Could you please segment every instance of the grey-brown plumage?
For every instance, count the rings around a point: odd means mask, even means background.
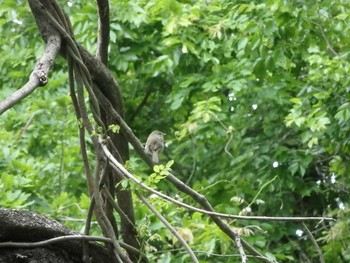
[[[159,161],[159,153],[163,151],[164,147],[164,133],[161,132],[157,130],[155,130],[149,135],[146,143],[145,150],[146,153],[152,156],[152,159],[153,163],[158,163]]]

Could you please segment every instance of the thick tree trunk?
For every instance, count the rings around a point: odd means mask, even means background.
[[[73,231],[56,221],[34,213],[29,211],[9,209],[0,209],[0,242],[16,242],[27,243],[42,241],[60,236],[79,235],[79,233]],[[51,245],[36,247],[0,247],[0,263],[31,262],[51,262],[55,263],[68,262],[79,262],[83,263],[83,246],[81,240],[63,240],[65,241],[49,244]],[[89,256],[92,262],[113,262],[113,254],[97,243],[89,241]]]

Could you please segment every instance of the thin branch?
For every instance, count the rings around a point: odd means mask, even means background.
[[[21,139],[23,135],[26,131],[31,123],[35,115],[36,114],[31,114],[31,115],[27,121],[25,125],[21,130],[17,137],[17,140],[20,140]]]
[[[325,33],[325,31],[322,25],[321,21],[321,17],[318,5],[317,8],[317,13],[319,22],[315,24],[320,28],[320,29],[322,36],[326,42],[327,44],[327,48],[332,52],[334,56],[338,56],[338,54],[334,49],[330,43]]]
[[[224,150],[231,158],[234,158],[232,154],[230,153],[228,149],[229,145],[231,142],[233,138],[233,134],[234,130],[232,126],[226,127],[226,126],[219,118],[215,113],[211,112],[208,112],[212,114],[219,123],[224,129],[229,136],[229,138],[225,145]]]
[[[229,145],[231,142],[233,138],[233,135],[231,131],[230,133],[226,132],[229,134],[229,138],[225,145],[224,150],[231,158],[234,158],[232,154],[230,153],[228,149]]]
[[[194,252],[199,254],[203,254],[208,257],[212,256],[222,258],[240,257],[242,256],[239,254],[230,254],[222,255],[224,254],[211,253],[207,251],[194,250]],[[265,261],[269,259],[265,257],[254,256],[252,255],[247,255],[247,258],[253,258],[264,259]],[[164,253],[164,251],[156,251],[158,252],[154,252],[154,254]],[[173,249],[175,250],[170,250],[170,251],[178,251],[180,249]],[[169,250],[167,251],[165,252],[168,252]]]
[[[311,232],[308,228],[304,222],[302,222],[303,227],[305,230],[308,236],[311,240],[316,249],[317,252],[319,256],[320,262],[321,263],[325,263],[325,261],[321,250],[317,242]]]
[[[187,251],[191,258],[194,263],[198,263],[199,262],[192,250],[183,238],[169,223],[147,200],[139,191],[135,191],[136,194],[140,199],[152,212],[155,216],[159,218],[159,220],[163,223],[165,227],[169,229],[169,230],[179,241],[184,247]]]
[[[98,241],[108,243],[112,243],[112,240],[109,238],[98,236],[75,235],[68,235],[66,236],[62,236],[36,242],[0,242],[0,248],[19,247],[25,248],[29,248],[45,246],[50,245],[56,243],[69,241],[73,240],[92,241]],[[140,255],[144,258],[147,259],[146,255],[144,253],[125,243],[120,241],[118,241],[119,245],[123,248],[127,250],[131,251]]]
[[[96,241],[106,242],[110,243],[111,239],[109,238],[97,236],[74,235],[73,235],[69,235],[65,236],[62,236],[49,239],[41,241],[35,242],[1,242],[0,245],[1,248],[8,247],[21,247],[28,248],[45,246],[60,242],[64,242],[74,240]]]
[[[81,123],[78,123],[79,129],[79,139],[82,159],[84,167],[85,174],[87,181],[88,188],[90,196],[91,198],[93,194],[94,182],[91,173],[91,171],[87,153],[85,138],[85,129]],[[70,94],[72,102],[78,122],[82,121],[81,120],[81,117],[79,104],[75,92],[74,77],[73,62],[71,57],[67,57],[68,62],[69,84],[70,90]]]
[[[101,168],[98,177],[99,175],[99,184],[98,182],[99,188],[98,186],[99,192],[96,194],[100,194],[100,191],[105,187],[107,187],[107,192],[111,195],[110,191],[114,192],[115,187],[114,178],[109,176],[110,175],[109,162],[107,161],[102,161],[99,163],[103,163],[103,167],[101,164]],[[104,192],[101,192],[101,194],[103,201],[104,206],[104,210],[108,219],[112,226],[117,239],[118,239],[119,232],[117,223],[113,214],[113,209],[112,205],[109,201],[108,203],[108,198],[107,196],[102,194]],[[111,196],[113,201],[114,200],[112,196]]]
[[[98,183],[99,179],[100,169],[100,162],[99,160],[96,166],[95,176],[94,193],[94,198],[96,203],[95,210],[96,217],[105,235],[107,235],[111,238],[114,249],[113,250],[115,255],[118,262],[125,262],[131,263],[130,259],[129,259],[125,256],[121,250],[117,240],[116,237],[114,230],[110,221],[109,221],[105,212],[103,209],[103,204],[102,197],[100,196]],[[123,258],[123,261],[122,260],[121,258]]]
[[[239,235],[236,235],[235,240],[236,243],[242,260],[242,263],[246,263],[247,261],[247,257],[244,250],[242,246],[241,240]]]
[[[139,105],[137,106],[135,111],[132,113],[130,119],[129,117],[130,122],[133,122],[134,119],[139,113],[146,104],[148,99],[150,95],[152,90],[151,87],[149,87],[146,89],[146,93],[143,98]]]
[[[150,192],[159,196],[165,200],[169,201],[175,204],[190,210],[204,214],[217,216],[220,217],[233,219],[250,220],[273,221],[295,221],[316,220],[330,220],[334,221],[334,218],[316,217],[279,217],[257,216],[247,216],[233,215],[221,213],[214,212],[194,207],[190,205],[184,203],[155,190],[148,186],[138,179],[125,169],[123,165],[118,162],[111,153],[103,142],[101,142],[101,146],[104,153],[106,157],[111,163],[112,167],[121,171],[124,176],[140,186]],[[168,177],[172,175],[169,174]]]
[[[258,197],[264,188],[271,183],[277,178],[277,174],[276,176],[264,184],[262,186],[259,190],[257,194],[254,196],[253,200],[249,203],[248,207],[252,207],[251,206],[255,201]]]
[[[92,218],[92,216],[95,204],[95,201],[92,194],[91,200],[88,211],[87,216],[85,223],[84,235],[88,236],[89,235]],[[87,242],[85,241],[83,241],[83,262],[88,263],[90,263],[89,251],[89,247]]]
[[[65,133],[64,131],[65,125],[64,125],[62,120],[60,121],[62,122],[59,128],[60,130],[60,163],[58,177],[59,177],[58,188],[58,193],[61,194],[62,190],[62,181],[64,174],[64,165],[65,151],[64,142],[65,136],[64,138]]]
[[[63,25],[66,30],[69,34],[69,35],[73,36],[73,33],[72,26],[68,17],[62,10],[56,1],[50,1],[50,5],[51,3],[54,10],[55,14],[54,14],[57,21],[59,21],[61,25]]]
[[[192,169],[189,177],[188,178],[186,182],[187,185],[189,185],[190,181],[191,181],[195,174],[197,165],[196,163],[196,159],[193,153],[192,158],[193,160],[192,165]],[[192,145],[192,149],[193,151],[191,152],[195,153],[196,152],[196,148],[194,144],[193,136],[191,134],[190,137]]]
[[[107,178],[108,174],[107,169],[108,171],[108,161],[106,162],[104,162],[104,164],[102,168],[101,169],[99,181],[98,186],[99,184],[99,191],[101,191],[104,185],[106,185]]]
[[[17,90],[4,100],[5,101],[0,102],[0,115],[1,115],[17,103],[32,93],[38,87],[46,85],[48,81],[48,73],[56,57],[60,50],[61,46],[61,37],[56,31],[52,31],[48,37],[46,46],[44,51],[41,57],[38,61],[26,84],[18,90]]]
[[[121,217],[122,217],[131,225],[135,228],[135,226],[134,225],[123,211],[118,205],[115,201],[111,194],[106,187],[103,187],[103,192],[104,192],[107,199],[120,216]]]

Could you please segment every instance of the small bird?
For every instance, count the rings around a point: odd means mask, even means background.
[[[158,163],[159,161],[159,153],[163,151],[164,149],[164,136],[165,134],[157,130],[155,130],[149,135],[145,146],[145,152],[150,155],[152,155],[152,159],[153,163]]]

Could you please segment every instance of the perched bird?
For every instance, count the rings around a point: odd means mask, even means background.
[[[145,146],[145,152],[150,155],[152,155],[152,159],[153,163],[158,163],[159,161],[159,153],[163,151],[164,147],[164,136],[165,134],[157,130],[155,130],[149,135]]]

